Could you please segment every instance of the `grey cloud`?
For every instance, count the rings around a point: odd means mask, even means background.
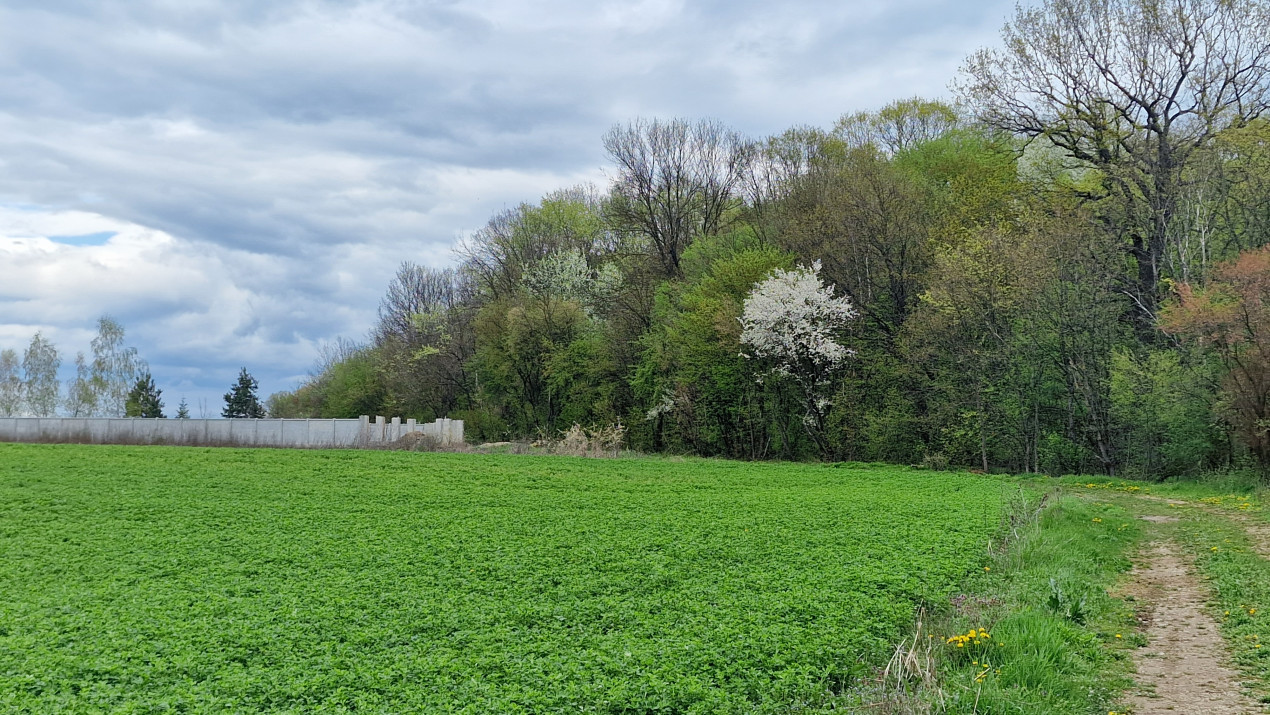
[[[599,139],[612,124],[640,116],[714,116],[753,136],[777,132],[795,124],[830,124],[837,116],[915,94],[942,95],[962,56],[994,36],[1011,4],[916,0],[885,2],[710,0],[488,2],[182,0],[42,1],[0,5],[0,206],[26,205],[50,213],[81,210],[171,236],[161,240],[136,231],[131,241],[19,254],[23,268],[0,266],[0,348],[38,328],[78,337],[100,312],[116,312],[152,363],[217,400],[241,364],[250,364],[268,392],[308,369],[315,345],[340,334],[358,338],[370,328],[379,296],[400,259],[445,264],[456,237],[481,225],[491,213],[577,182],[598,179],[604,159]],[[159,282],[172,278],[152,300],[112,281]],[[39,268],[43,283],[5,272]],[[74,296],[44,289],[53,284],[77,287]],[[82,233],[121,230],[105,223]]]

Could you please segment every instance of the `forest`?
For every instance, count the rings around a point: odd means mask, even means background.
[[[495,215],[457,248],[456,266],[438,270],[405,259],[382,299],[377,323],[364,342],[342,341],[328,349],[307,382],[267,400],[270,416],[343,417],[370,414],[465,419],[470,440],[547,439],[572,426],[621,426],[630,449],[745,459],[877,461],[1022,473],[1097,473],[1153,478],[1270,464],[1270,125],[1270,15],[1262,3],[1237,0],[1053,0],[1015,11],[998,44],[967,57],[946,101],[902,98],[874,111],[847,114],[831,127],[796,126],[770,137],[746,137],[717,120],[633,119],[601,137],[609,162],[606,185],[563,188]]]

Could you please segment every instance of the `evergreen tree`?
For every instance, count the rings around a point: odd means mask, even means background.
[[[156,418],[166,418],[161,399],[161,390],[157,388],[150,373],[146,371],[138,378],[128,395],[125,404],[125,415],[129,417]]]
[[[258,381],[248,373],[245,367],[240,369],[240,374],[236,383],[229,392],[224,395],[226,405],[222,412],[222,417],[229,418],[265,418],[265,409],[257,397]]]
[[[189,407],[187,401],[183,395],[180,402],[178,405],[178,409],[176,415],[177,419],[190,419]]]

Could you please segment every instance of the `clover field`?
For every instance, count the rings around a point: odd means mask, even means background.
[[[944,602],[984,563],[986,542],[1000,525],[1005,486],[989,478],[887,467],[774,464],[662,459],[613,460],[444,454],[0,444],[0,712],[72,712],[513,712],[736,713],[828,710],[837,694],[884,662],[922,604]]]

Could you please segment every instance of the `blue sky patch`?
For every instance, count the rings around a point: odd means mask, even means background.
[[[111,238],[118,234],[112,230],[94,233],[74,235],[48,236],[49,240],[66,245],[81,246],[94,246],[103,245]]]

